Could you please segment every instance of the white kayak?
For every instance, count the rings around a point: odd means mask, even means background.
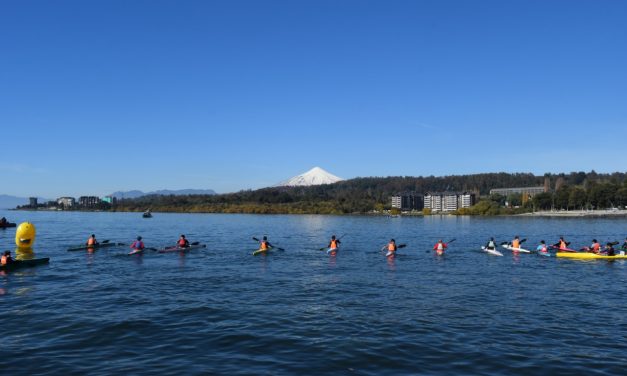
[[[516,248],[506,244],[504,245],[502,245],[502,247],[513,252],[527,253],[531,253],[531,251],[521,248]]]
[[[486,248],[487,247],[483,246],[480,248],[485,252],[492,255],[499,256],[503,256],[503,254],[497,250],[495,248],[494,250]]]

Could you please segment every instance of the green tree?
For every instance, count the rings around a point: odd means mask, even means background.
[[[535,208],[539,210],[547,210],[552,208],[553,202],[553,196],[552,194],[547,192],[543,192],[535,195],[532,200],[533,203]]]
[[[571,188],[567,185],[562,185],[559,190],[556,191],[554,195],[554,203],[556,208],[561,209],[568,209],[569,205],[569,201],[570,193]]]
[[[570,189],[570,193],[568,199],[568,205],[574,209],[581,209],[586,206],[587,196],[586,192],[583,188],[579,187],[574,187]]]

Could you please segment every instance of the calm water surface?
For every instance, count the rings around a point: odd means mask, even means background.
[[[0,274],[0,311],[4,327],[0,343],[0,374],[26,374],[273,374],[336,374],[359,375],[434,374],[549,374],[625,374],[627,365],[627,262],[561,260],[530,255],[495,257],[476,251],[492,235],[500,242],[519,235],[535,246],[541,238],[554,243],[562,234],[577,247],[589,244],[592,238],[622,241],[627,233],[627,219],[460,218],[456,217],[400,218],[338,216],[276,216],[155,213],[153,219],[141,219],[141,213],[0,212],[14,222],[32,221],[38,230],[34,249],[38,257],[51,257],[50,265]],[[127,257],[128,247],[110,248],[93,252],[66,252],[67,246],[83,243],[92,232],[100,239],[130,243],[139,234],[150,248],[174,243],[182,232],[191,240],[210,244],[206,249],[183,254],[147,254]],[[258,246],[250,237],[266,235],[286,251],[258,257],[250,255]],[[391,236],[408,245],[395,260],[387,260],[379,250]],[[320,251],[332,234],[345,235],[340,253],[333,258]],[[457,238],[444,258],[427,252],[438,238]],[[15,229],[0,230],[0,249],[14,249]]]

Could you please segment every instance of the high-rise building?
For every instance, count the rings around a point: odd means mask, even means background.
[[[36,208],[38,205],[38,201],[37,197],[29,197],[29,206],[33,208]]]
[[[405,192],[391,197],[392,204],[392,208],[403,210],[422,210],[424,206],[424,197],[422,194],[418,194],[414,192]]]
[[[75,206],[76,202],[75,198],[71,197],[61,197],[56,200],[57,205],[61,206],[65,208],[70,208],[74,206]]]
[[[100,203],[101,201],[99,197],[95,196],[82,196],[80,197],[79,198],[79,205],[82,207],[90,208],[91,207],[97,207]]]
[[[463,208],[469,207],[475,204],[476,198],[475,193],[467,192],[434,192],[425,194],[424,199],[424,207],[429,209],[433,212],[441,212],[454,211]]]

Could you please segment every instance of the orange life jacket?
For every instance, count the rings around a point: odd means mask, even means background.
[[[0,265],[6,265],[7,263],[7,257],[4,255],[2,255],[0,259]]]
[[[518,239],[514,239],[512,242],[512,247],[515,248],[519,248],[520,244],[520,241]]]
[[[263,250],[268,250],[268,242],[264,240],[262,241],[261,241],[260,245],[260,249]]]
[[[337,249],[337,240],[333,239],[332,241],[331,239],[330,245],[330,249]]]
[[[565,241],[561,240],[560,243],[560,249],[567,249],[567,245]]]
[[[95,238],[90,237],[87,242],[88,247],[89,246],[97,244],[96,243],[96,242]]]
[[[393,252],[396,250],[396,244],[394,243],[389,243],[388,246],[388,251]]]
[[[601,247],[599,243],[597,242],[598,243],[593,243],[592,248],[593,251],[597,253],[598,253]]]

